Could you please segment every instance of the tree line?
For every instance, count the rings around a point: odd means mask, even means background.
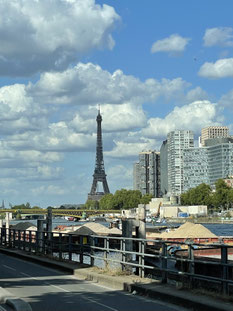
[[[151,200],[153,196],[149,194],[142,195],[140,191],[138,190],[134,190],[120,189],[122,190],[118,190],[113,194],[106,194],[101,198],[99,202],[90,200],[87,200],[85,207],[87,209],[113,210],[128,209],[135,208],[140,204],[148,204]]]
[[[181,195],[181,204],[184,205],[206,205],[214,210],[226,210],[229,208],[233,207],[233,188],[229,187],[225,182],[223,179],[220,179],[215,182],[215,186],[213,191],[210,186],[204,183],[201,184],[196,187],[189,190]]]

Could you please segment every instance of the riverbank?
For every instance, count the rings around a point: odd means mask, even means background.
[[[223,219],[219,217],[196,217],[198,218],[190,217],[180,218],[182,217],[178,218],[167,218],[166,221],[168,223],[184,223],[188,221],[193,223],[200,224],[233,224],[233,218],[231,219]]]

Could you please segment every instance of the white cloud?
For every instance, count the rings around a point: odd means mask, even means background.
[[[167,115],[164,119],[160,118],[152,118],[148,120],[148,127],[142,130],[142,134],[145,136],[150,137],[164,138],[169,132],[176,129],[185,130],[193,130],[196,134],[200,134],[201,128],[208,125],[219,125],[217,105],[207,101],[197,101],[190,104],[179,107],[175,107],[173,111]]]
[[[204,100],[208,99],[208,95],[207,92],[206,92],[202,89],[199,87],[195,87],[197,88],[191,89],[188,93],[187,91],[186,97],[186,101],[190,103],[196,101],[200,100]]]
[[[62,195],[66,194],[67,190],[66,189],[59,186],[49,185],[47,186],[42,186],[34,188],[31,189],[32,194],[36,196],[43,195]]]
[[[1,74],[6,75],[16,75],[20,76],[33,74],[38,71],[55,70],[60,70],[65,68],[71,63],[81,58],[80,56],[92,49],[113,48],[114,42],[111,33],[120,17],[116,13],[113,7],[104,4],[103,6],[96,4],[94,0],[77,0],[73,1],[67,0],[16,0],[12,1],[0,1],[0,39],[1,43],[0,48],[0,60]]]
[[[185,49],[188,43],[191,39],[189,38],[184,38],[177,34],[172,34],[172,35],[164,39],[156,41],[152,46],[151,49],[151,53],[164,52],[183,52]]]
[[[28,96],[33,98],[35,102],[40,102],[44,104],[66,104],[78,106],[82,105],[113,104],[121,104],[128,103],[141,104],[145,102],[154,102],[158,97],[163,96],[166,98],[171,98],[182,92],[191,85],[181,78],[177,78],[172,80],[166,79],[159,81],[155,79],[149,79],[143,82],[133,76],[125,75],[121,70],[117,70],[111,74],[110,72],[103,70],[100,66],[89,63],[85,64],[79,63],[74,67],[59,73],[57,72],[51,72],[42,74],[39,81],[34,84],[29,84],[26,88]]]
[[[229,77],[233,77],[233,58],[228,58],[224,59],[221,59],[217,61],[214,63],[207,62],[201,66],[201,67],[198,74],[203,77],[208,78],[216,79]]]
[[[233,108],[233,89],[231,90],[226,94],[225,94],[221,97],[219,101],[223,106]]]
[[[16,132],[35,131],[40,129],[47,124],[46,116],[48,112],[46,108],[42,108],[41,106],[34,103],[32,98],[28,95],[24,84],[16,84],[15,85],[5,86],[0,88],[0,133],[9,135]]]
[[[208,47],[217,46],[229,47],[233,46],[233,28],[229,27],[215,27],[217,28],[212,28],[206,29],[205,34],[203,38],[204,42],[204,46]]]
[[[155,148],[155,144],[154,140],[148,139],[141,137],[137,142],[119,141],[114,140],[115,146],[111,151],[105,152],[106,156],[112,157],[115,158],[125,158],[129,157],[134,158],[138,155],[138,153],[144,150],[152,150]]]

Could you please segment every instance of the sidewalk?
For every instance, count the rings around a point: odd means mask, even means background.
[[[32,261],[37,263],[75,275],[79,279],[88,280],[119,290],[123,290],[146,296],[158,300],[164,301],[185,307],[185,308],[197,311],[233,311],[233,303],[212,297],[193,293],[190,291],[176,288],[172,286],[162,284],[158,281],[145,278],[143,279],[133,275],[110,275],[99,269],[94,267],[90,267],[84,264],[83,265],[72,263],[58,261],[38,256],[30,255],[18,250],[11,250],[0,248],[0,252],[26,260]],[[23,311],[27,311],[27,309],[23,309]]]

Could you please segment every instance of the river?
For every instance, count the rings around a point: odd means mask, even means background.
[[[205,227],[218,236],[233,236],[233,224],[211,223],[201,224],[205,226]],[[54,228],[58,225],[65,225],[69,226],[73,225],[77,226],[86,223],[81,221],[78,222],[70,221],[60,218],[54,218],[53,221],[53,228]],[[35,225],[37,224],[37,220],[11,220],[11,224],[13,225],[18,223],[19,222],[27,221]],[[169,223],[168,226],[177,226],[182,225],[179,223]],[[159,223],[155,225],[155,227],[163,225],[166,226],[167,224],[165,223],[161,224]],[[101,224],[108,226],[109,222],[102,222]],[[153,227],[153,225],[151,224],[147,224],[148,227]]]

